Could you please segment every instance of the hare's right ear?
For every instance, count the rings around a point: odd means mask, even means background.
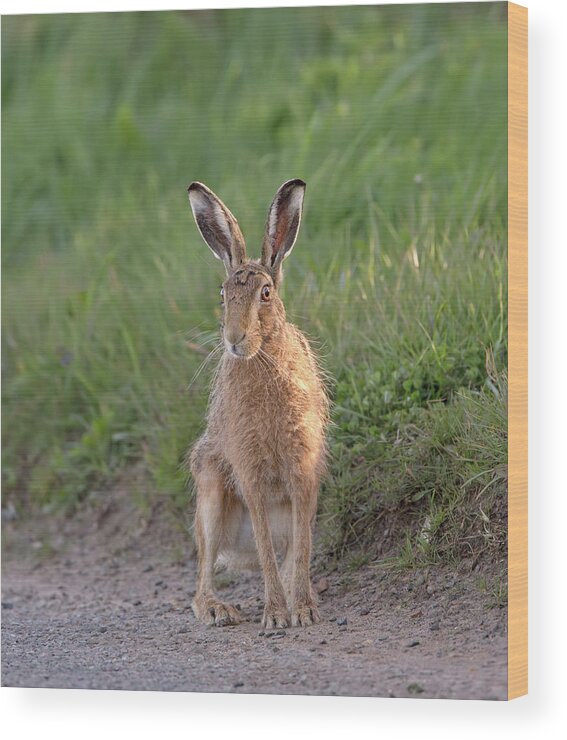
[[[200,182],[194,182],[188,187],[189,200],[197,226],[204,240],[217,258],[223,261],[228,274],[246,260],[245,242],[236,219],[230,211],[212,191]]]
[[[281,266],[283,261],[290,253],[295,243],[299,229],[306,183],[299,179],[286,181],[278,190],[269,211],[262,248],[261,262],[272,271],[276,283],[281,277]]]

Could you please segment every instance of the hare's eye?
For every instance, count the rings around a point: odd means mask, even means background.
[[[261,297],[262,301],[266,302],[270,300],[270,288],[267,284],[262,288]]]

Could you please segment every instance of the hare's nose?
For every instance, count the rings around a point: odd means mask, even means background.
[[[231,347],[231,349],[236,350],[237,346],[246,338],[246,331],[238,337],[235,333],[232,333],[226,337],[227,340]]]
[[[243,333],[241,337],[239,339],[232,343],[233,350],[234,348],[235,350],[237,346],[242,342],[243,342],[246,337],[246,333]]]

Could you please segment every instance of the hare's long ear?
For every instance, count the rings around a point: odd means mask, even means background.
[[[261,262],[272,271],[277,282],[281,275],[281,264],[291,251],[296,241],[301,219],[303,202],[306,184],[301,179],[294,179],[283,184],[278,190],[270,208],[263,242]]]
[[[230,211],[212,191],[200,182],[194,182],[188,187],[189,200],[197,226],[204,240],[217,258],[223,261],[228,274],[240,264],[246,260],[245,242],[236,219]]]

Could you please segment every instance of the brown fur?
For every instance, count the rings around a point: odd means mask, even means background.
[[[302,333],[286,320],[285,309],[276,289],[281,279],[281,263],[291,250],[299,227],[304,184],[298,180],[283,184],[274,199],[268,221],[261,262],[240,259],[244,245],[242,240],[226,255],[223,247],[219,251],[228,271],[224,285],[224,308],[221,332],[225,350],[218,367],[209,404],[206,431],[193,448],[189,460],[197,491],[195,533],[199,559],[199,580],[192,608],[198,618],[209,624],[224,625],[239,622],[238,608],[220,601],[213,591],[214,565],[219,561],[250,563],[256,552],[265,580],[265,609],[262,623],[266,627],[284,627],[292,625],[307,625],[319,620],[309,574],[312,532],[320,478],[325,466],[325,430],[328,418],[328,401],[314,355]],[[240,233],[233,224],[216,223],[228,210],[212,192],[197,182],[188,189],[197,224],[206,223],[201,235]],[[280,549],[285,555],[280,575],[276,554]],[[262,300],[262,292],[266,285],[270,291],[269,300]],[[281,577],[288,583],[287,599]],[[207,241],[218,257],[217,248]]]

